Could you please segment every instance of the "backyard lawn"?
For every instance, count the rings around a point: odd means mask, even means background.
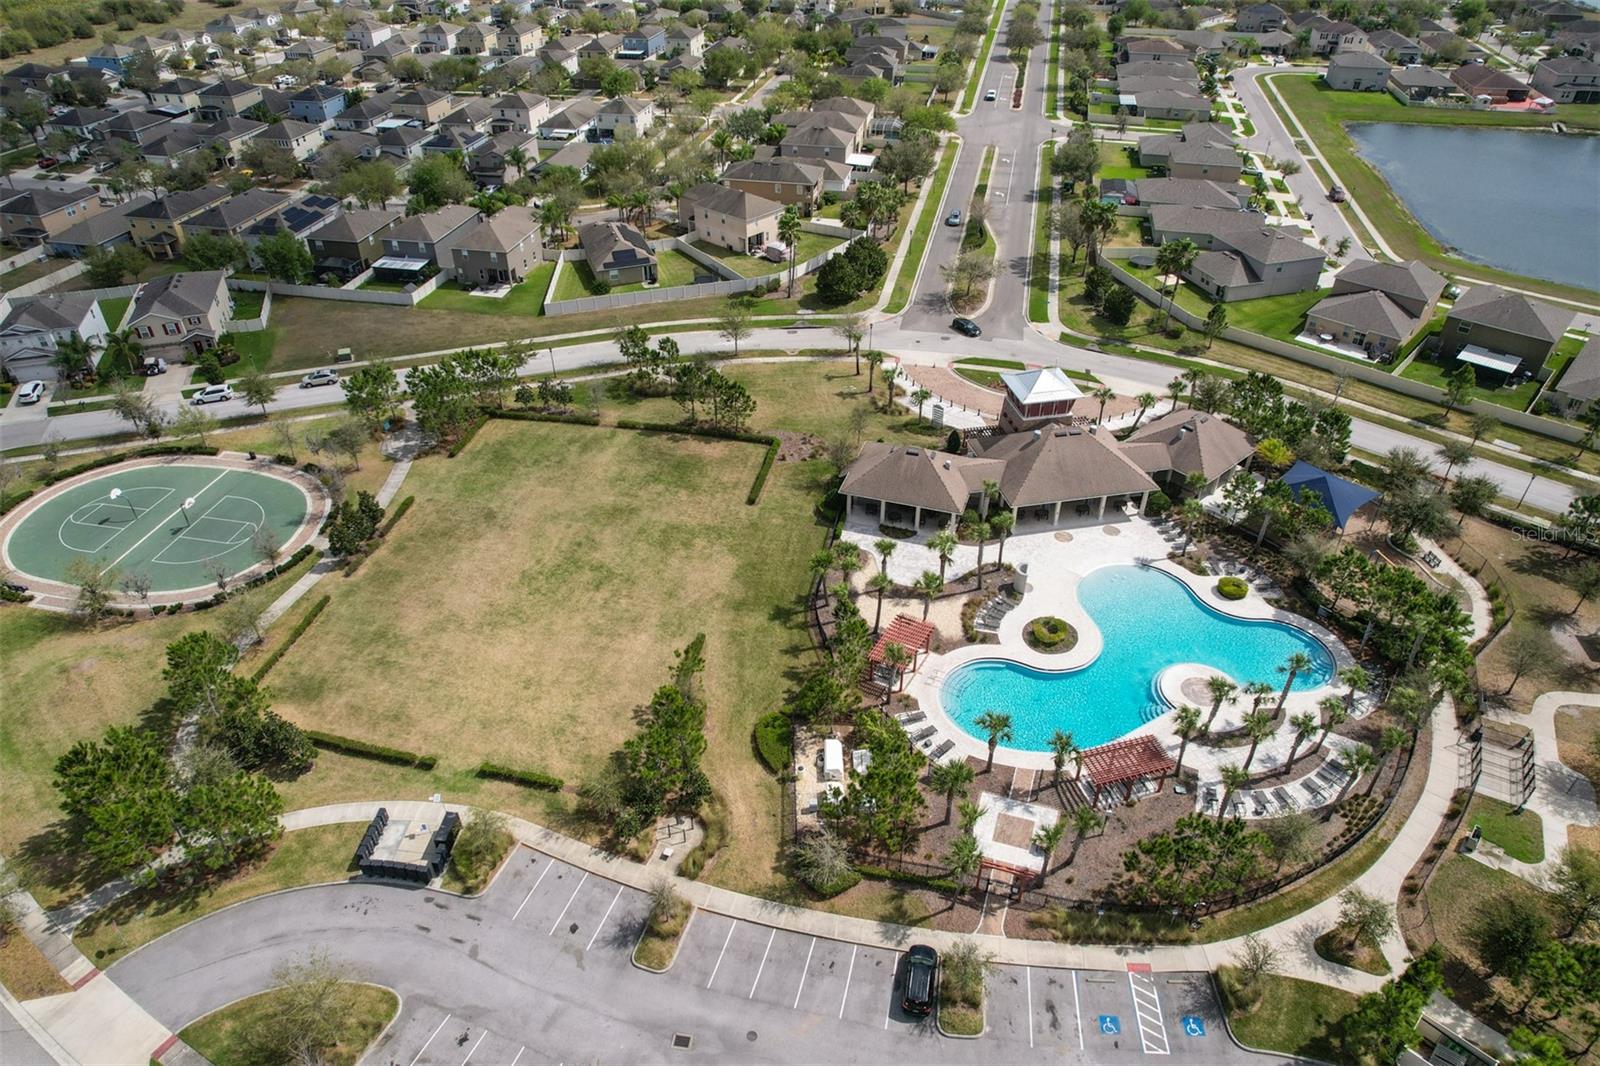
[[[1536,864],[1543,861],[1545,854],[1542,820],[1538,813],[1525,809],[1519,812],[1508,804],[1491,797],[1479,795],[1474,797],[1462,825],[1469,829],[1475,825],[1481,827],[1484,839],[1500,847],[1509,856],[1525,863]]]
[[[711,272],[677,249],[668,249],[658,253],[657,274],[659,287],[668,288],[692,285],[697,275],[705,275]]]
[[[558,302],[601,295],[590,267],[584,260],[574,260],[561,263],[552,299]],[[641,283],[615,285],[608,289],[608,293],[624,293],[641,291],[646,287]]]
[[[753,256],[737,253],[723,247],[700,240],[692,242],[696,249],[716,259],[723,265],[733,270],[742,277],[750,278],[767,276],[785,269],[785,264],[771,261],[763,257]]]
[[[240,290],[230,290],[234,305],[233,319],[256,319],[260,317],[264,302],[264,293]]]
[[[1101,165],[1098,175],[1099,179],[1136,179],[1149,177],[1150,170],[1136,164],[1136,150],[1126,146],[1102,141],[1099,146],[1100,160]]]
[[[109,329],[116,330],[119,326],[128,306],[131,302],[131,297],[117,297],[98,301],[101,312]]]
[[[12,290],[51,274],[72,264],[74,260],[64,257],[52,257],[48,256],[0,274],[0,290]]]
[[[1477,370],[1479,384],[1473,394],[1473,398],[1520,411],[1526,410],[1541,385],[1535,378],[1510,388],[1495,383],[1503,376],[1495,371]],[[1408,363],[1400,376],[1445,389],[1447,375],[1460,365],[1459,360],[1451,359],[1448,367],[1439,361],[1436,354],[1425,356],[1419,354]],[[1547,364],[1552,369],[1552,381],[1568,360],[1553,355]]]
[[[551,274],[554,270],[554,263],[540,263],[525,279],[501,299],[473,295],[465,289],[452,285],[442,285],[416,306],[416,311],[461,311],[484,315],[511,316],[541,316]],[[380,308],[385,311],[406,313],[404,308]],[[379,305],[353,305],[365,308]],[[277,309],[275,300],[274,319]]]

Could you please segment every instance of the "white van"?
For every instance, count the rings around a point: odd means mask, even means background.
[[[222,402],[233,399],[234,394],[231,385],[225,384],[207,385],[194,395],[191,402],[195,405],[200,405],[217,402]]]

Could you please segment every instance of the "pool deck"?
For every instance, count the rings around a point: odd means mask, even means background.
[[[932,655],[910,680],[906,689],[940,734],[922,746],[928,750],[944,738],[955,742],[947,757],[987,758],[987,744],[955,723],[942,704],[942,684],[953,670],[972,661],[1002,659],[1045,671],[1065,671],[1083,667],[1100,656],[1104,637],[1078,601],[1077,587],[1088,573],[1109,565],[1146,565],[1179,579],[1206,605],[1233,618],[1275,621],[1297,627],[1317,637],[1333,658],[1335,675],[1354,661],[1332,632],[1309,619],[1274,607],[1254,588],[1240,601],[1223,600],[1214,590],[1218,577],[1194,575],[1166,557],[1174,548],[1155,525],[1142,517],[1109,513],[1102,519],[1012,535],[1003,556],[1027,574],[1023,601],[999,622],[998,643],[965,645],[946,653]],[[1341,691],[1331,684],[1290,692],[1281,728],[1259,745],[1251,771],[1265,773],[1285,764],[1295,741],[1289,718],[1303,711],[1317,713],[1319,700]],[[1043,614],[1061,617],[1078,629],[1079,641],[1069,653],[1042,653],[1028,647],[1023,636],[1024,625]],[[937,556],[921,542],[926,537],[900,543],[888,562],[892,578],[908,584],[926,569],[938,570]],[[1196,771],[1202,782],[1218,780],[1222,765],[1242,763],[1244,750],[1189,744],[1184,765]],[[1221,673],[1202,664],[1173,664],[1158,676],[1156,688],[1170,708],[1185,702],[1180,688],[1184,677]],[[1052,754],[1001,746],[996,760],[1022,769],[1051,770]],[[1181,741],[1172,730],[1173,709],[1124,735],[1152,734],[1175,756]],[[1217,731],[1238,728],[1243,710],[1239,702],[1223,708],[1214,726]],[[977,547],[962,544],[950,568],[957,574],[976,566]],[[870,550],[878,532],[863,523],[847,529],[844,536]],[[986,562],[995,556],[992,546],[985,554]],[[1343,742],[1329,735],[1331,746]]]

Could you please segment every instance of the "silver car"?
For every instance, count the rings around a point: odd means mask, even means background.
[[[311,371],[302,378],[299,384],[299,388],[309,388],[333,385],[337,385],[340,379],[336,371],[326,368]]]

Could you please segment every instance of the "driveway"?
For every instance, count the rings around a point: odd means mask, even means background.
[[[996,966],[988,980],[987,1034],[980,1040],[944,1039],[930,1021],[901,1013],[896,975],[902,952],[794,933],[705,911],[695,913],[669,973],[651,975],[629,961],[649,907],[647,895],[521,847],[486,893],[474,900],[400,886],[359,883],[311,888],[260,898],[194,922],[128,956],[106,974],[174,1032],[219,1006],[270,987],[275,965],[318,946],[402,996],[401,1014],[365,1061],[408,1066],[567,1061],[839,1062],[854,1063],[1132,1062],[1156,1054],[1183,1063],[1275,1063],[1295,1060],[1243,1051],[1226,1034],[1208,975]]]

